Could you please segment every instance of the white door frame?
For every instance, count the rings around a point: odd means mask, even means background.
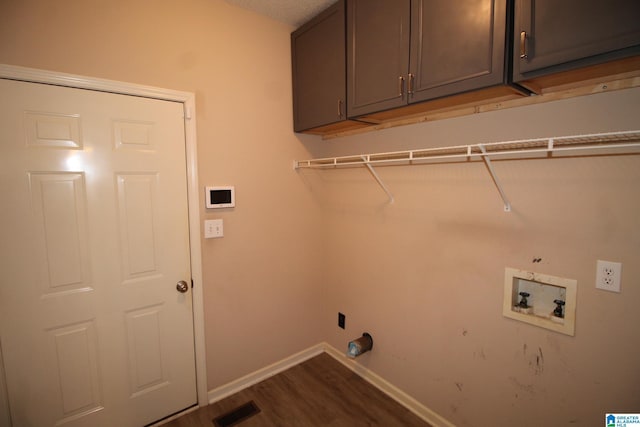
[[[179,91],[109,80],[2,64],[0,64],[0,79],[5,79],[39,83],[52,84],[60,86],[137,96],[183,103],[185,114],[186,161],[187,175],[187,184],[191,269],[193,284],[192,294],[193,302],[193,315],[196,367],[197,394],[199,406],[206,406],[208,402],[204,326],[203,284],[202,275],[200,227],[200,214],[197,163],[197,150],[195,104],[195,93]]]

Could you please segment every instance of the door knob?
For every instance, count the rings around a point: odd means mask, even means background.
[[[188,290],[188,286],[187,282],[180,280],[182,281],[177,282],[176,288],[178,292],[182,293],[186,293]]]

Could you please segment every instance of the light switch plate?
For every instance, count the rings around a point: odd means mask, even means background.
[[[208,239],[209,238],[220,238],[224,236],[223,229],[223,219],[214,219],[212,220],[204,220],[204,237]]]

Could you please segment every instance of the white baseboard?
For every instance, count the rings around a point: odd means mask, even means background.
[[[352,359],[346,356],[346,352],[341,352],[327,343],[323,343],[324,351],[338,361],[368,382],[393,399],[423,420],[435,427],[455,427],[453,424],[432,410],[423,405],[415,399],[369,369],[357,363],[357,359]]]
[[[268,366],[208,392],[209,402],[213,403],[227,397],[296,365],[301,363],[324,352],[328,354],[368,382],[428,423],[435,427],[456,427],[452,423],[419,402],[369,369],[361,365],[355,360],[347,357],[345,353],[339,351],[328,343],[323,342]]]
[[[288,369],[322,353],[325,351],[324,342],[316,345],[256,371],[224,385],[211,390],[208,393],[209,403],[213,403],[229,396],[279,373]]]

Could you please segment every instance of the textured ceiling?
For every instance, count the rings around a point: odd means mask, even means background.
[[[251,10],[257,13],[288,24],[297,27],[304,23],[338,0],[224,0],[228,3],[247,9]]]

